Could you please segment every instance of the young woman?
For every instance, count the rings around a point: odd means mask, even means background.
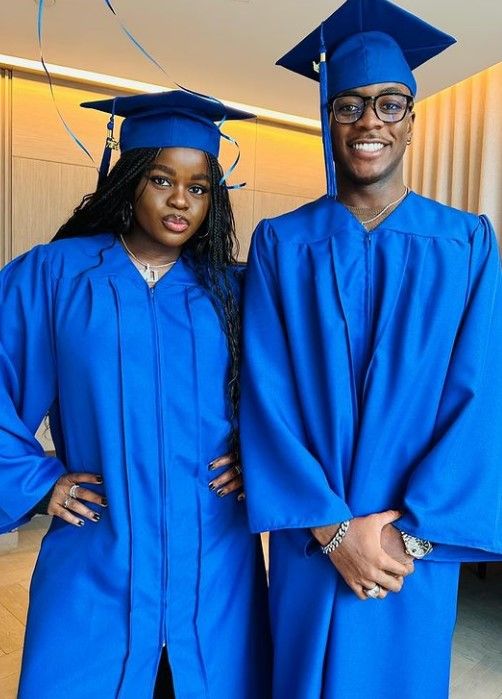
[[[43,544],[33,577],[19,699],[33,698],[168,699],[261,699],[268,696],[268,643],[263,566],[259,541],[248,533],[242,497],[235,417],[238,399],[239,312],[239,268],[235,265],[233,216],[217,157],[221,133],[213,122],[252,116],[188,93],[175,92],[122,98],[83,105],[126,117],[121,130],[121,157],[109,175],[103,174],[95,194],[87,195],[50,244],[39,246],[9,264],[0,275],[0,526],[6,531],[22,521],[48,491],[47,511],[55,517]],[[58,457],[46,457],[32,435],[48,410]]]

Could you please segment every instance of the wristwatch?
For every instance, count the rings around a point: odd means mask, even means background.
[[[400,531],[401,536],[403,541],[406,553],[416,559],[421,559],[432,551],[433,547],[430,541],[413,536],[408,534],[403,531]]]

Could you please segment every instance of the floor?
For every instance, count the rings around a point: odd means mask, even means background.
[[[461,579],[458,621],[454,645],[450,699],[502,699],[502,564],[490,564],[486,580],[478,579],[475,566],[464,566]],[[0,699],[16,699],[16,694],[28,598],[29,583],[41,537],[44,532],[45,518],[36,518],[27,528],[23,528],[17,534],[0,537]]]

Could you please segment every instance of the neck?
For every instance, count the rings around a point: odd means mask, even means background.
[[[361,184],[348,181],[344,181],[344,178],[339,178],[338,183],[338,200],[347,206],[360,208],[373,209],[383,208],[391,202],[399,198],[405,191],[405,186],[402,178],[396,179],[392,181],[380,181],[369,184]]]
[[[165,264],[176,261],[181,253],[181,248],[168,246],[151,239],[143,233],[134,230],[123,238],[126,243],[129,250],[143,262],[147,263],[152,266]]]

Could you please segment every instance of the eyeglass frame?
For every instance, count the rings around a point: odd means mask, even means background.
[[[383,123],[392,124],[399,123],[403,121],[408,112],[412,111],[414,107],[414,98],[411,94],[410,96],[398,91],[393,92],[382,92],[376,95],[370,96],[364,96],[353,92],[349,92],[335,96],[330,102],[330,111],[337,124],[348,125],[356,123],[365,115],[365,113],[369,102],[370,103],[374,113],[379,120]],[[376,100],[384,96],[397,96],[406,98],[407,105],[402,115],[399,119],[392,121],[384,121],[378,114],[376,108]],[[357,97],[363,101],[362,110],[359,116],[354,121],[344,122],[338,121],[335,113],[334,106],[336,100],[345,97]]]

